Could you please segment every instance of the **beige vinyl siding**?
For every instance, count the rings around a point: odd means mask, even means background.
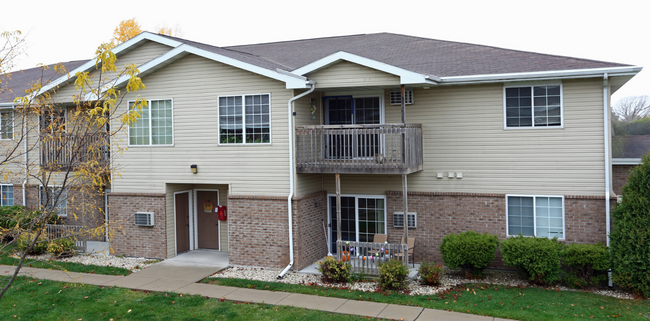
[[[440,87],[427,90],[415,89],[415,103],[407,106],[407,122],[423,124],[424,171],[408,175],[409,191],[542,194],[563,195],[604,195],[604,162],[602,80],[565,80],[563,86],[563,104],[564,128],[504,129],[503,118],[503,85],[497,84],[468,86]],[[342,175],[342,193],[382,194],[386,190],[401,190],[401,177],[396,175]],[[399,107],[386,105],[386,123],[399,122]],[[323,183],[328,191],[334,191],[334,175],[323,175]],[[448,172],[462,172],[465,178],[459,179],[446,177]],[[445,172],[445,178],[436,179],[436,172]]]
[[[399,77],[394,75],[356,64],[346,61],[342,61],[308,75],[306,76],[311,80],[315,80],[318,88],[352,87],[367,86],[399,86],[400,82]]]
[[[118,69],[118,73],[110,73],[102,75],[102,82],[114,80],[118,75],[119,72],[123,70],[126,64],[133,64],[139,66],[167,52],[172,49],[172,47],[151,41],[145,41],[143,44],[125,53],[118,55],[116,65]],[[67,85],[62,85],[53,97],[56,102],[72,102],[72,95],[79,94],[74,88],[74,81],[72,81]],[[100,73],[93,67],[90,72],[94,87],[97,87],[98,78]],[[69,76],[73,77],[74,73]],[[72,70],[67,71],[71,72]]]
[[[288,194],[289,183],[287,103],[293,93],[286,89],[284,83],[203,58],[189,55],[143,78],[146,88],[136,94],[147,99],[173,99],[174,146],[131,146],[116,158],[121,167],[120,176],[114,176],[114,190],[122,192],[164,192],[164,183],[209,184],[231,184],[231,195],[259,195],[284,196]],[[271,100],[271,144],[218,145],[218,96],[269,93]],[[128,139],[126,130],[119,135],[121,146],[127,146]],[[190,164],[198,164],[198,174],[191,174]],[[130,93],[128,99],[133,99],[137,96]],[[123,112],[127,107],[126,103],[121,106]]]
[[[323,123],[322,119],[323,111],[322,93],[315,92],[294,102],[294,111],[297,113],[294,120],[296,125],[318,125]],[[323,190],[322,189],[322,174],[295,174],[295,196],[300,196]],[[312,98],[316,100],[316,110],[313,116],[311,113],[311,100]],[[294,96],[300,95],[301,91],[294,91]]]

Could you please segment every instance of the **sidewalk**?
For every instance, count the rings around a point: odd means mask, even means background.
[[[423,321],[428,320],[471,321],[507,321],[504,319],[416,307],[318,296],[313,295],[297,294],[196,283],[200,280],[226,267],[224,266],[211,266],[168,261],[164,261],[139,272],[126,276],[116,276],[57,271],[25,267],[21,269],[20,275],[25,275],[41,279],[88,284],[102,286],[115,286],[138,290],[172,292],[216,298],[224,298],[231,301],[261,303],[275,305],[282,305],[338,313],[389,319]],[[0,265],[0,276],[10,276],[15,270],[14,266]]]

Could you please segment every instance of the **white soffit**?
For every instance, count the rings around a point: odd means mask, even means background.
[[[295,70],[292,73],[303,76],[327,67],[340,61],[346,61],[391,74],[395,75],[400,77],[400,83],[405,85],[416,84],[429,84],[436,85],[439,79],[433,76],[417,73],[378,61],[342,51],[340,51],[320,59]]]
[[[642,67],[634,66],[627,66],[623,67],[614,67],[586,69],[564,70],[515,73],[493,74],[463,76],[441,77],[441,84],[465,84],[478,83],[501,82],[519,81],[524,80],[545,80],[558,79],[581,78],[585,78],[602,77],[606,72],[609,77],[626,76],[634,76],[642,70]]]

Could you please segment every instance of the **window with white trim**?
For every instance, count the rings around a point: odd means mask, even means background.
[[[140,116],[134,123],[129,126],[129,145],[143,146],[162,145],[173,145],[173,104],[171,99],[164,99],[162,100],[149,100],[147,104],[143,106],[141,111],[139,111]],[[129,102],[129,108],[133,108],[134,102]]]
[[[13,111],[0,111],[0,139],[13,139],[14,129],[13,119],[14,115]]]
[[[505,117],[506,127],[510,128],[523,127],[562,127],[562,86],[559,84],[555,85],[541,85],[527,86],[505,87]]]
[[[518,235],[544,237],[552,238],[556,237],[562,239],[565,237],[564,230],[564,198],[561,196],[531,196],[507,195],[507,213],[508,235]]]
[[[13,185],[8,185],[2,184],[4,185],[0,185],[1,194],[0,205],[1,206],[9,206],[14,205],[14,190]]]
[[[67,191],[59,186],[47,186],[47,194],[43,187],[44,186],[40,186],[40,196],[41,204],[46,211],[51,211],[55,212],[58,216],[63,217],[67,216]]]
[[[218,98],[219,122],[219,142],[222,144],[257,144],[270,143],[270,94],[254,94],[252,95],[222,96]]]

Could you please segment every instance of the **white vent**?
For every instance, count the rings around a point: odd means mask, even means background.
[[[401,212],[395,212],[393,215],[393,227],[404,227],[403,219],[403,212],[399,211]],[[409,212],[408,215],[408,228],[416,228],[417,224],[417,213],[415,212]]]
[[[390,94],[390,104],[393,105],[401,105],[401,90],[392,90]],[[406,89],[408,90],[405,90],[405,104],[413,104],[413,92],[414,91]]]
[[[148,212],[139,212],[135,213],[135,225],[140,226],[153,226],[154,224],[154,213]]]

